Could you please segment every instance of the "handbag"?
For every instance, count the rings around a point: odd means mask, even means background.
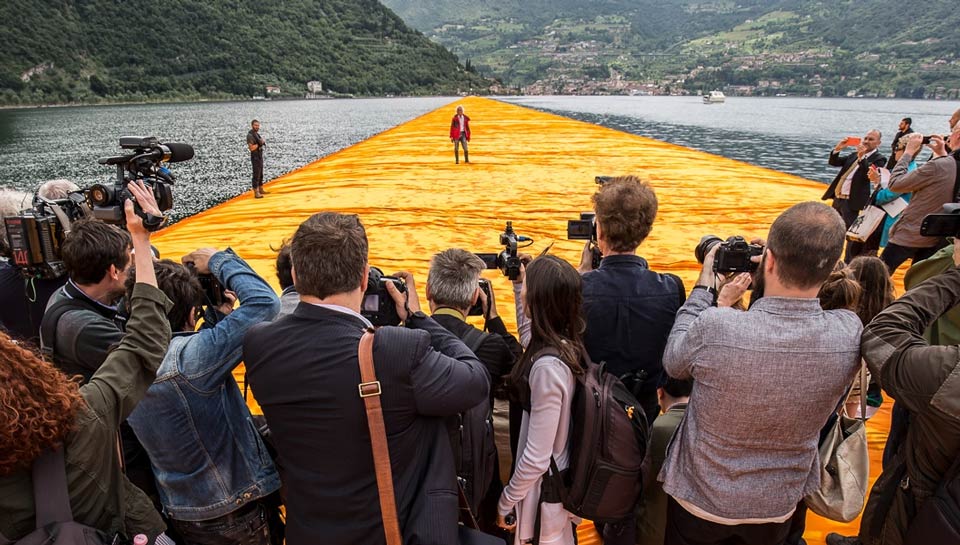
[[[396,504],[388,445],[380,397],[382,392],[381,385],[376,376],[373,358],[373,346],[374,334],[373,330],[368,330],[361,336],[358,351],[361,382],[358,387],[359,393],[364,402],[374,461],[384,531],[387,545],[403,545],[396,508]],[[458,538],[460,545],[506,545],[503,540],[476,530],[476,522],[471,513],[469,520],[473,521],[473,529],[463,525],[458,526]],[[461,505],[466,505],[466,497],[460,488],[460,497]]]
[[[865,364],[862,360],[859,376],[861,386],[860,405],[860,418],[851,418],[846,414],[845,406],[852,389],[845,395],[837,409],[838,417],[835,424],[819,447],[819,458],[820,488],[806,497],[805,502],[810,510],[819,515],[834,521],[849,522],[856,518],[863,509],[869,482],[869,459],[865,425],[867,380]]]
[[[859,242],[865,242],[874,232],[878,228],[885,218],[887,214],[884,209],[873,205],[868,205],[853,222],[847,231],[846,236],[848,240]]]

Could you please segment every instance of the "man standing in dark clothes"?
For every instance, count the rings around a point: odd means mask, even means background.
[[[894,138],[892,144],[892,152],[887,162],[886,169],[891,170],[895,167],[897,162],[895,158],[896,152],[897,151],[900,138],[914,132],[911,127],[912,123],[912,119],[908,117],[904,117],[900,122],[898,129],[899,129]]]
[[[246,141],[251,154],[251,158],[253,170],[252,187],[254,192],[255,198],[262,198],[267,192],[263,190],[263,148],[265,145],[265,141],[259,133],[260,124],[258,120],[254,119],[251,124],[251,129],[248,133]]]

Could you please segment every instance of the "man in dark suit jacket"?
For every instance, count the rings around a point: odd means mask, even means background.
[[[358,342],[370,323],[359,313],[368,281],[367,238],[358,217],[328,212],[313,215],[299,227],[292,240],[293,279],[302,301],[292,314],[252,329],[245,338],[244,357],[253,393],[262,407],[284,469],[283,478],[287,487],[287,544],[293,545],[315,544],[384,544],[385,540],[369,433],[363,400],[359,396]],[[486,401],[490,382],[481,363],[462,342],[420,311],[412,275],[399,273],[407,282],[407,294],[399,293],[391,283],[388,290],[406,327],[383,327],[376,331],[373,353],[389,445],[398,517],[405,544],[448,545],[457,541],[457,491],[451,449],[443,419]]]
[[[853,145],[848,138],[842,139],[831,152],[829,159],[829,165],[842,168],[823,196],[822,200],[833,199],[833,207],[842,217],[848,229],[869,201],[871,194],[871,184],[868,177],[870,166],[883,167],[887,160],[878,150],[881,140],[881,132],[875,129],[868,132],[856,147],[856,152],[843,156],[839,155],[842,149]]]

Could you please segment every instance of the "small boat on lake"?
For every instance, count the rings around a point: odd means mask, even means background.
[[[703,100],[704,104],[713,104],[724,103],[726,97],[720,90],[715,90],[703,96]]]

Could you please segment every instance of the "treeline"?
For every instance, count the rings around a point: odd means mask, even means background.
[[[0,16],[5,22],[6,54],[0,57],[0,104],[35,104],[178,98],[222,98],[264,95],[266,86],[280,87],[282,95],[303,95],[308,81],[321,81],[326,91],[364,95],[482,92],[490,83],[466,70],[453,54],[406,26],[403,21],[375,0],[165,0],[161,2],[117,2],[113,0],[7,0],[0,5]]]

